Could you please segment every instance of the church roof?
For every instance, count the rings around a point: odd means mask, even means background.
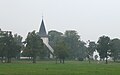
[[[43,18],[41,24],[39,31],[39,35],[42,37],[47,37],[47,35],[44,23]]]

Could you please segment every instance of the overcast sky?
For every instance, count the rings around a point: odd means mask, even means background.
[[[34,30],[38,31],[39,29],[42,18],[42,13],[44,17],[44,20],[47,31],[54,30],[60,31],[61,32],[65,32],[65,30],[76,30],[81,37],[81,40],[87,41],[88,40],[97,41],[100,36],[105,35],[109,36],[111,38],[120,38],[120,0],[0,0],[0,28],[3,30],[9,30],[14,32],[12,33],[17,33],[24,37],[24,38],[26,37],[28,32],[30,32]]]

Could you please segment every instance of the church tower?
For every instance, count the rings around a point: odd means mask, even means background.
[[[46,31],[43,19],[42,20],[41,25],[39,31],[39,33],[38,33],[41,38],[42,39],[44,44],[48,47],[50,54],[50,58],[53,58],[53,54],[54,52],[53,48],[50,46],[48,42],[49,42],[47,33],[46,32]]]

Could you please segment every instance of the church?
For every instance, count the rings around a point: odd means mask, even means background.
[[[42,20],[38,34],[41,38],[42,39],[44,44],[48,49],[50,54],[50,58],[54,58],[54,53],[53,55],[54,51],[53,48],[49,45],[49,41],[47,32],[46,31],[46,30],[43,19]]]

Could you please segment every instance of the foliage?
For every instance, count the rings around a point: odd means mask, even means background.
[[[19,35],[15,34],[14,37],[14,42],[15,40],[17,47],[16,45],[17,49],[17,58],[20,59],[21,48],[22,49],[23,48],[22,37]]]
[[[49,44],[53,47],[59,43],[59,42],[63,40],[63,33],[53,30],[52,30],[48,32],[49,38]]]
[[[29,32],[25,41],[26,45],[25,50],[24,49],[23,53],[28,56],[33,58],[33,63],[36,63],[36,57],[40,54],[40,50],[41,51],[43,47],[43,42],[41,38],[40,40],[40,36],[35,33],[35,31],[31,32]]]
[[[19,49],[20,50],[21,49],[19,45],[18,45],[16,40],[15,39],[12,34],[12,32],[6,31],[0,31],[0,37],[1,35],[0,40],[0,47],[1,45],[0,51],[0,55],[2,58],[2,62],[4,57],[5,59],[5,61],[9,63],[11,62],[11,58],[14,57],[16,57],[18,53],[20,53]]]
[[[50,57],[50,53],[48,47],[45,45],[43,45],[43,47],[40,51],[38,55],[39,55],[40,59],[50,58],[48,57]]]
[[[107,58],[106,59],[106,65],[107,63],[107,59],[109,54],[108,53],[110,49],[109,50],[109,46],[110,38],[107,36],[101,36],[98,41],[97,44],[98,42],[97,49],[98,51],[101,59]]]
[[[77,58],[76,53],[77,55],[77,51],[79,48],[79,43],[80,37],[77,33],[77,32],[73,30],[69,30],[67,31],[66,31],[64,35],[65,37],[65,41],[67,45],[69,48],[69,57],[73,59],[74,57],[74,59]]]
[[[93,52],[95,51],[96,47],[96,43],[92,41],[90,41],[88,47],[88,55],[93,56]]]
[[[111,58],[112,56],[115,63],[115,61],[120,59],[120,39],[114,38],[116,39],[112,39],[110,42],[110,48],[111,52],[110,50],[111,56]]]
[[[86,43],[84,41],[80,41],[79,39],[78,49],[76,51],[76,56],[78,59],[79,60],[84,60],[86,58],[87,54],[87,50]]]
[[[59,58],[60,60],[60,64],[62,59],[64,64],[64,60],[68,55],[68,48],[65,43],[66,42],[59,42],[61,43],[57,44],[56,48],[55,46],[55,51],[54,51],[56,58]]]
[[[54,48],[58,45],[59,45],[59,42],[64,41],[64,44],[65,42],[68,48],[68,55],[70,59],[80,58],[84,59],[86,55],[86,49],[85,42],[84,42],[80,40],[80,36],[78,35],[76,31],[72,30],[69,30],[64,33],[64,34],[60,32],[52,30],[53,31],[49,31],[48,36],[49,34],[49,41],[50,45]]]
[[[95,51],[96,47],[96,43],[93,41],[88,41],[89,43],[87,50],[87,57],[89,62],[89,64],[92,58],[90,57],[93,57],[93,52]]]

